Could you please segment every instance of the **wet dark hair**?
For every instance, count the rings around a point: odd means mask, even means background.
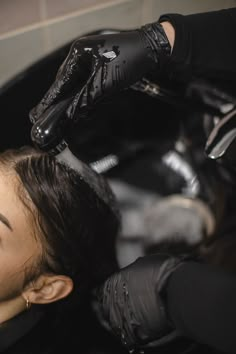
[[[8,150],[0,155],[0,163],[14,170],[21,182],[18,189],[20,198],[32,214],[36,231],[36,237],[40,237],[43,251],[41,259],[26,276],[26,282],[31,281],[44,272],[67,275],[74,281],[74,292],[78,292],[78,296],[83,295],[99,284],[118,268],[115,253],[115,242],[120,226],[120,218],[114,196],[106,180],[91,169],[87,167],[88,180],[92,180],[92,185],[86,182],[86,171],[81,175],[64,164],[57,161],[55,157],[37,151],[30,147],[23,147],[17,150]],[[34,205],[33,211],[26,194],[28,194]]]

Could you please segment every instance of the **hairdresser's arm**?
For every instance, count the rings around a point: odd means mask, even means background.
[[[173,48],[175,40],[175,30],[172,24],[170,23],[172,22],[164,21],[162,22],[161,23],[161,24],[164,30],[169,42],[171,47],[171,52],[173,49]]]
[[[181,258],[160,254],[155,255],[143,257],[109,278],[98,292],[98,301],[100,305],[98,313],[106,326],[129,349],[140,349],[149,346],[158,346],[170,342],[176,336],[186,337],[204,345],[226,353],[235,353],[236,343],[235,329],[236,325],[236,275],[229,274],[209,265],[190,260],[181,260]]]
[[[163,27],[159,22],[148,24],[134,30],[123,31],[107,34],[102,34],[78,38],[72,45],[69,53],[63,64],[62,64],[52,85],[41,101],[30,113],[30,117],[33,122],[37,121],[44,113],[49,108],[60,101],[69,98],[67,110],[67,116],[75,121],[79,118],[87,116],[91,109],[99,102],[105,98],[114,94],[128,87],[149,73],[153,73],[158,77],[164,75],[169,60],[174,39],[173,27],[164,21]],[[168,36],[171,38],[169,43]]]
[[[167,71],[169,78],[179,80],[188,80],[194,77],[198,77],[229,80],[236,80],[236,43],[234,39],[236,31],[236,8],[221,10],[184,16],[179,14],[169,14],[161,16],[159,21],[168,21],[174,27],[175,35],[175,39],[171,57],[168,66]]]
[[[217,350],[224,353],[235,353],[236,345],[235,327],[236,325],[236,278],[235,274],[229,274],[216,267],[204,264],[193,262],[186,263],[172,275],[167,287],[167,298],[166,307],[172,322],[175,328],[186,337],[194,339],[196,342],[204,344]]]
[[[74,42],[68,55],[58,72],[54,82],[39,104],[30,112],[31,120],[36,121],[51,106],[66,97],[71,97],[71,103],[67,111],[67,116],[74,120],[88,115],[89,111],[101,100],[131,85],[147,74],[155,72],[156,76],[173,80],[188,82],[192,78],[197,76],[230,79],[236,79],[236,42],[232,40],[232,34],[236,32],[236,8],[225,10],[185,16],[177,14],[162,15],[158,21],[144,26],[136,30],[126,31],[119,33],[83,37]]]

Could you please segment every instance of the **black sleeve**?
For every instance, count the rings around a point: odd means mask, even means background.
[[[183,335],[196,341],[214,348],[227,353],[236,353],[236,276],[231,274],[226,273],[219,269],[212,266],[193,262],[185,263],[175,271],[170,278],[167,287],[167,307],[169,315],[175,326]]]
[[[175,42],[168,68],[169,78],[184,81],[197,77],[232,80],[236,80],[236,8],[222,10],[209,12],[190,15],[170,14],[164,15],[160,17],[159,21],[170,21],[175,29]]]

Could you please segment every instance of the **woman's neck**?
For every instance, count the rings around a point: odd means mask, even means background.
[[[25,301],[22,296],[18,296],[18,297],[2,302],[0,302],[0,325],[9,320],[13,318],[25,310],[26,310],[26,305]]]

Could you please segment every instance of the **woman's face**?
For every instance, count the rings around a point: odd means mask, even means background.
[[[39,243],[34,235],[32,220],[29,212],[20,199],[18,195],[18,190],[19,182],[14,171],[8,171],[3,167],[1,165],[0,172],[0,303],[4,301],[12,299],[20,295],[23,289],[25,270],[34,264],[40,255],[41,251],[40,243]]]

